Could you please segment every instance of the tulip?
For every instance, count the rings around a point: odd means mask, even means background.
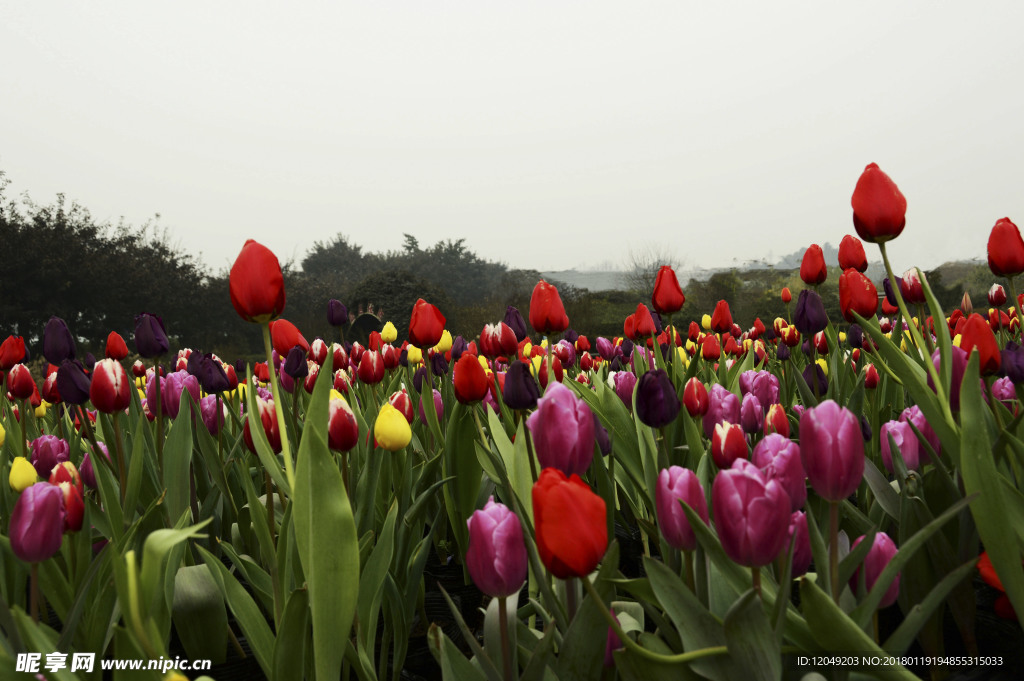
[[[880,433],[881,457],[886,470],[892,474],[894,470],[890,441],[890,437],[898,448],[901,456],[908,470],[917,470],[919,465],[918,440],[907,422],[889,421],[881,426]]]
[[[355,447],[359,439],[359,428],[357,420],[348,403],[343,398],[339,397],[329,399],[328,445],[331,450],[346,452]]]
[[[709,407],[703,419],[705,436],[710,439],[716,425],[725,421],[737,424],[740,420],[740,402],[737,396],[720,384],[714,383],[709,393]]]
[[[871,390],[877,388],[880,378],[877,370],[873,364],[868,364],[865,370],[865,388]]]
[[[215,394],[211,394],[201,398],[199,403],[201,418],[211,435],[217,436],[224,424],[228,414],[226,403]]]
[[[475,511],[467,521],[469,532],[469,544],[465,561],[466,566],[472,580],[482,592],[494,598],[503,598],[517,593],[526,581],[528,557],[520,523],[516,515],[504,505],[495,502],[492,495],[482,510]]]
[[[535,361],[535,367],[539,363],[538,378],[542,390],[546,388],[549,382],[548,373],[549,370],[548,363],[543,361],[538,357]],[[556,382],[561,383],[563,379],[564,373],[561,362],[557,356],[551,359],[551,371]]]
[[[827,327],[828,319],[821,297],[814,291],[805,288],[799,295],[793,319],[794,325],[799,332],[806,336],[812,336]]]
[[[283,277],[279,261],[272,251],[256,241],[248,239],[230,270],[229,279],[230,298],[237,313],[246,321],[264,324],[278,317],[284,310],[286,299]]]
[[[635,400],[637,415],[642,423],[655,428],[662,428],[674,421],[680,411],[681,405],[674,386],[665,369],[656,369],[644,373],[637,383]]]
[[[759,433],[763,430],[765,414],[764,409],[755,395],[749,393],[741,399],[741,415],[740,422],[743,432],[752,435]]]
[[[539,333],[547,335],[564,331],[568,326],[568,318],[556,287],[542,280],[536,284],[531,296],[529,316],[531,326]]]
[[[267,399],[257,394],[254,403],[250,397],[248,409],[255,406],[261,425],[271,448],[276,453],[280,453],[282,449],[281,434],[274,403],[271,399]],[[243,440],[249,450],[255,454],[256,450],[248,419],[246,418],[243,425]]]
[[[691,417],[696,418],[707,413],[709,408],[709,399],[707,390],[703,384],[698,378],[694,376],[688,380],[684,387],[683,398],[683,403]]]
[[[379,352],[372,350],[367,350],[362,353],[359,362],[357,372],[360,381],[367,384],[376,384],[382,381],[385,375],[385,369],[382,358]]]
[[[769,371],[757,371],[751,370],[741,373],[739,380],[739,384],[741,395],[753,394],[762,406],[766,407],[779,402],[779,379]]]
[[[135,317],[135,325],[134,338],[138,354],[144,358],[151,359],[166,354],[169,348],[169,343],[163,322],[159,316],[143,312]],[[85,367],[88,368],[88,362]]]
[[[481,333],[480,338],[481,351],[484,356],[491,358],[502,356],[511,357],[515,355],[517,348],[517,342],[515,332],[504,322],[500,322],[496,325],[487,324]]]
[[[616,371],[609,374],[615,393],[624,404],[628,410],[632,411],[634,391],[638,380],[635,374],[630,371]]]
[[[39,477],[48,479],[54,467],[69,460],[69,445],[67,441],[52,435],[42,435],[31,442],[31,461]]]
[[[865,169],[859,179],[852,196],[853,220],[856,231],[863,240],[872,243],[883,243],[899,236],[905,226],[906,200],[895,184],[875,163],[870,163]]]
[[[635,321],[635,338],[639,339],[655,335],[657,333],[654,320],[648,308],[642,303],[638,303],[633,317]]]
[[[200,388],[198,379],[184,371],[169,372],[159,383],[160,395],[159,404],[161,413],[171,419],[175,419],[178,415],[183,394],[186,390],[194,402],[198,403],[200,398]],[[147,403],[155,407],[157,403],[156,391],[157,381],[151,379],[147,384],[146,391]]]
[[[807,573],[812,561],[812,553],[806,515],[803,511],[794,511],[791,515],[787,538],[782,550],[787,551],[790,545],[794,544],[791,568],[791,578],[797,578]]]
[[[791,510],[795,511],[804,506],[807,497],[806,478],[801,457],[801,450],[799,445],[781,434],[769,434],[756,445],[751,456],[751,462],[760,469],[767,480],[777,480],[786,492],[791,502]]]
[[[404,415],[389,403],[385,403],[380,410],[374,425],[374,438],[379,446],[390,451],[398,451],[409,444],[412,434],[409,424]]]
[[[802,281],[809,286],[813,286],[823,283],[827,277],[827,268],[825,264],[822,250],[820,246],[816,244],[812,244],[806,250],[802,260],[799,273]]]
[[[902,277],[898,278],[901,295],[907,303],[916,304],[925,304],[925,296],[923,290],[923,286],[919,277],[917,268],[911,268],[904,272]]]
[[[883,571],[895,556],[898,550],[892,539],[885,532],[876,532],[872,546],[864,560],[863,564],[856,569],[849,583],[851,589],[858,594],[862,568],[865,593],[869,592],[874,586]],[[883,609],[893,604],[898,597],[900,577],[898,573],[885,593],[878,607]],[[866,537],[862,536],[856,539],[851,546],[851,551],[857,547]]]
[[[576,354],[574,346],[564,339],[553,345],[552,350],[553,355],[558,358],[563,367],[570,368],[574,366],[576,358]]]
[[[840,275],[839,288],[840,308],[846,321],[854,322],[854,312],[864,318],[871,318],[876,314],[878,300],[876,287],[866,276],[854,269],[847,269]]]
[[[0,372],[4,372],[8,371],[15,365],[27,361],[28,355],[24,340],[21,336],[8,336],[0,346]]]
[[[540,559],[553,575],[561,579],[587,576],[596,568],[607,548],[608,540],[605,501],[597,495],[575,474],[568,478],[562,471],[552,468],[544,468],[532,490],[536,540]]]
[[[7,389],[13,398],[24,400],[30,399],[37,390],[34,380],[28,367],[23,364],[17,364],[11,368],[6,377],[6,381]]]
[[[1001,352],[1001,373],[1005,374],[1014,384],[1019,384],[1024,383],[1024,349],[1013,341],[1009,341]]]
[[[739,425],[727,422],[723,422],[716,425],[713,433],[711,450],[712,460],[719,469],[728,469],[736,459],[747,459],[749,455],[749,450],[743,430]]]
[[[678,550],[693,551],[697,544],[696,536],[679,501],[682,501],[695,511],[707,525],[710,520],[704,491],[694,471],[677,466],[672,466],[666,469],[661,470],[656,488],[656,509],[658,525],[662,535],[669,544]]]
[[[979,368],[981,374],[989,374],[998,372],[1001,364],[1001,358],[998,344],[991,328],[981,315],[974,313],[968,317],[961,335],[961,342],[960,346],[968,358],[974,349],[978,350],[980,363]]]
[[[651,301],[653,309],[662,314],[671,314],[679,311],[685,303],[685,297],[678,282],[675,272],[670,266],[662,265],[657,272]]]
[[[558,383],[551,383],[538,401],[537,410],[527,418],[527,426],[533,439],[537,458],[542,467],[554,467],[569,475],[585,473],[592,463],[595,437],[591,410],[583,400],[576,397],[572,390]]]
[[[614,652],[624,648],[624,645],[613,627],[609,626],[607,632],[605,644],[606,644],[603,662],[603,666],[608,669],[615,668]],[[621,623],[612,606],[609,610],[612,617],[621,628]]]
[[[826,400],[816,407],[805,410],[800,419],[801,459],[812,488],[824,499],[838,503],[853,494],[861,482],[864,469],[864,441],[860,433],[860,420],[850,411],[831,400]]]
[[[45,326],[43,334],[43,355],[47,362],[54,365],[60,365],[65,359],[74,359],[76,355],[76,347],[75,342],[64,320],[53,315]]]
[[[51,484],[58,488],[62,495],[65,514],[62,532],[66,534],[81,531],[84,517],[84,503],[82,495],[81,485],[76,486],[67,481],[54,484],[51,480]]]
[[[725,333],[730,331],[733,323],[731,312],[727,301],[719,299],[710,320],[710,328],[717,333]]]
[[[988,242],[988,261],[990,269],[996,276],[1014,277],[1024,272],[1024,242],[1017,226],[1008,218],[1002,218],[996,222],[990,234]]]
[[[121,335],[114,331],[111,331],[108,336],[105,347],[105,357],[119,361],[124,359],[129,353],[126,343]]]
[[[963,347],[951,346],[951,379],[949,393],[950,408],[954,411],[958,411],[960,404],[960,391],[968,359],[968,355]],[[939,350],[937,348],[932,355],[933,364],[938,372],[940,368],[941,359]],[[929,374],[926,378],[929,386],[934,392],[935,387]]]
[[[9,537],[11,548],[17,557],[26,563],[38,563],[50,558],[60,549],[65,521],[65,513],[63,496],[59,488],[46,482],[40,482],[32,485],[22,492],[16,502],[10,518]]]
[[[792,301],[792,295],[790,290],[788,287],[784,287],[781,292],[780,296],[783,303],[787,305]]]
[[[408,335],[410,344],[424,351],[438,344],[442,337],[446,319],[437,307],[420,298],[414,305],[410,320]]]
[[[296,346],[301,347],[303,352],[308,352],[309,348],[309,344],[296,326],[286,319],[278,319],[270,323],[271,340],[273,349],[282,357],[287,356],[291,349]]]
[[[717,337],[709,334],[710,335],[705,336],[701,343],[701,357],[708,361],[715,361],[719,359],[721,355],[721,348]]]
[[[517,343],[521,342],[528,337],[528,333],[525,321],[517,308],[513,306],[508,306],[503,320],[505,324],[511,328],[517,339]]]
[[[92,454],[94,450],[89,450],[84,454],[80,468],[80,475],[82,480],[85,485],[93,489],[97,488],[95,473],[92,462]],[[110,456],[105,444],[101,442],[97,442],[96,444],[101,454],[105,457],[106,461],[110,462]]]
[[[338,327],[348,324],[349,319],[347,307],[335,298],[328,301],[327,318],[328,322],[331,326]]]
[[[487,374],[475,355],[465,353],[456,363],[453,370],[453,376],[454,392],[457,400],[465,405],[482,400],[488,392],[489,384]]]
[[[854,236],[849,234],[844,236],[840,244],[838,256],[839,267],[844,271],[852,268],[862,273],[866,271],[868,265],[864,248],[863,243]]]
[[[434,389],[432,390],[435,409],[439,423],[443,420],[444,412],[444,406],[441,394],[438,390]],[[420,422],[427,426],[428,421],[424,409],[424,402],[421,398],[418,410]],[[506,404],[508,404],[507,399],[506,400]]]
[[[14,458],[9,475],[9,483],[11,488],[17,492],[21,492],[37,482],[38,478],[38,472],[32,463],[24,457],[19,456]]]
[[[90,399],[93,405],[98,411],[109,414],[127,409],[131,401],[131,387],[126,373],[120,363],[112,359],[105,359],[98,362],[94,367],[90,387]]]
[[[715,523],[724,551],[734,561],[746,567],[761,567],[773,561],[783,548],[790,524],[790,500],[779,482],[773,480],[767,481],[757,467],[742,459],[736,461],[730,469],[719,471],[712,486],[712,505]]]
[[[775,433],[788,438],[790,433],[790,428],[788,419],[783,406],[777,403],[770,406],[764,420],[764,431],[766,436]]]

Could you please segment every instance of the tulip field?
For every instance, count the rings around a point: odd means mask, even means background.
[[[230,301],[266,349],[257,363],[171,346],[160,316],[139,312],[133,339],[110,333],[102,360],[80,355],[72,321],[53,317],[44,329],[1,330],[0,365],[5,389],[0,399],[0,678],[439,680],[448,681],[1015,678],[1024,661],[1024,446],[1022,312],[1015,279],[1024,272],[1024,240],[1008,217],[995,222],[986,245],[993,282],[987,306],[941,309],[924,274],[909,262],[895,275],[885,245],[904,231],[907,202],[893,181],[873,163],[858,178],[852,196],[854,235],[841,240],[838,281],[830,280],[821,247],[809,246],[800,269],[803,291],[779,290],[788,314],[776,319],[733,320],[727,299],[711,310],[689,310],[674,271],[666,266],[614,339],[573,328],[554,284],[538,281],[528,310],[504,309],[473,338],[451,337],[442,308],[418,300],[403,339],[388,320],[363,343],[344,340],[348,313],[339,300],[323,301],[336,337],[308,339],[287,318],[286,293],[278,258],[255,240],[246,241],[230,272]],[[103,671],[109,660],[184,660],[174,668]],[[866,248],[878,248],[888,274],[882,283],[868,279]],[[837,285],[842,318],[829,318],[818,292]],[[94,654],[94,667],[72,668],[78,653]]]

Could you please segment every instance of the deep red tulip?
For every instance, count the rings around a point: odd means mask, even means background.
[[[749,459],[749,450],[743,429],[740,425],[727,422],[716,424],[714,429],[711,452],[713,461],[719,469],[728,469],[736,459]]]
[[[310,344],[308,355],[309,359],[319,365],[323,365],[325,361],[329,349],[327,344],[323,339],[318,337]]]
[[[865,388],[872,390],[878,387],[879,379],[879,375],[877,370],[873,364],[868,364],[865,370]]]
[[[563,304],[556,287],[542,280],[536,284],[532,294],[530,304],[529,317],[531,326],[539,333],[546,334],[559,333],[568,328],[568,319]]]
[[[917,268],[909,268],[899,279],[899,284],[900,292],[905,301],[910,304],[925,304],[925,296],[922,283],[918,274]]]
[[[366,350],[361,356],[357,371],[359,379],[362,383],[371,384],[376,384],[383,380],[385,373],[385,369],[382,357],[379,352],[371,350]]]
[[[877,310],[878,296],[876,287],[865,275],[855,269],[851,268],[846,270],[840,275],[839,286],[840,307],[844,317],[849,323],[854,321],[853,313],[857,313],[862,317],[868,319],[874,317]]]
[[[36,386],[34,380],[28,367],[23,364],[16,364],[8,372],[6,378],[7,389],[13,398],[18,399],[30,399],[36,390]]]
[[[480,335],[480,349],[482,354],[490,359],[500,356],[510,357],[515,355],[517,348],[517,343],[514,331],[504,321],[497,324],[486,324]]]
[[[304,353],[308,353],[310,348],[309,344],[295,325],[286,319],[278,319],[270,323],[271,337],[273,349],[282,357],[287,357],[292,348],[296,346],[301,347]]]
[[[81,485],[77,486],[67,481],[56,484],[62,495],[64,506],[64,522],[62,530],[63,533],[74,533],[80,531],[83,525],[84,511],[84,503],[82,495]]]
[[[623,325],[623,336],[628,339],[635,342],[638,340],[638,335],[636,329],[636,314],[634,313],[624,318]]]
[[[441,339],[445,327],[446,319],[437,307],[425,301],[421,298],[415,304],[410,319],[408,335],[409,343],[424,351],[438,344]]]
[[[988,245],[988,261],[991,271],[997,276],[1013,277],[1024,272],[1024,242],[1017,226],[1008,218],[1003,218],[996,222],[990,234]]]
[[[273,401],[263,399],[255,395],[255,405],[258,410],[258,415],[265,434],[272,449],[276,453],[280,453],[282,449],[281,435]],[[243,427],[243,440],[250,451],[254,453],[256,451],[248,420],[246,416]],[[253,408],[253,402],[250,398],[248,408]]]
[[[989,304],[995,307],[999,307],[1006,303],[1007,297],[1005,290],[1000,284],[993,284],[988,293],[988,298]]]
[[[346,400],[334,398],[329,401],[329,411],[328,442],[330,449],[338,451],[350,451],[359,441],[359,428],[357,420]]]
[[[801,263],[800,272],[800,276],[803,282],[808,285],[816,285],[825,281],[827,277],[827,269],[821,247],[817,244],[813,244],[806,249]]]
[[[657,274],[652,295],[652,308],[660,314],[671,314],[680,310],[685,302],[685,297],[678,282],[675,272],[670,266],[661,266]]]
[[[792,295],[790,290],[788,287],[784,287],[781,292],[781,299],[784,304],[789,304],[792,299]]]
[[[120,363],[108,358],[98,361],[94,367],[90,387],[90,400],[98,411],[109,414],[126,409],[131,401],[131,386],[126,372]]]
[[[838,255],[838,261],[840,268],[844,271],[851,268],[856,270],[862,273],[866,271],[868,265],[863,244],[857,237],[849,234],[844,236],[840,244]]]
[[[279,261],[270,249],[249,238],[245,243],[230,271],[229,280],[230,297],[236,312],[246,321],[264,323],[276,318],[283,312],[286,300],[283,278]]]
[[[784,408],[780,403],[775,403],[770,406],[765,416],[764,425],[764,432],[766,436],[775,433],[788,438],[790,434],[790,425]]]
[[[26,357],[26,349],[24,339],[20,336],[12,336],[7,337],[0,346],[0,371],[4,372],[8,371],[15,365],[23,362]]]
[[[721,355],[721,347],[717,337],[711,334],[705,336],[701,344],[701,355],[703,359],[710,361],[715,361],[719,359]]]
[[[635,324],[635,333],[637,338],[646,338],[655,335],[657,332],[653,317],[646,305],[639,303],[634,314]]]
[[[728,302],[724,300],[719,300],[715,308],[711,318],[711,329],[717,333],[727,333],[731,331],[733,321]]]
[[[896,185],[875,163],[871,163],[865,169],[859,179],[852,196],[853,220],[856,231],[863,240],[872,243],[881,243],[898,237],[905,227],[906,200]]]
[[[112,330],[108,336],[105,348],[105,357],[119,361],[124,359],[128,354],[128,350],[125,340],[116,332]]]
[[[961,349],[966,353],[968,360],[973,349],[978,349],[980,362],[979,367],[980,373],[985,374],[994,373],[998,371],[1001,365],[1000,350],[992,329],[983,317],[974,312],[967,320],[961,334]]]
[[[381,352],[381,356],[386,370],[394,369],[399,366],[401,359],[401,353],[397,348],[390,344],[385,344]]]
[[[489,382],[485,371],[477,357],[468,353],[464,353],[455,364],[453,371],[453,381],[455,395],[459,402],[466,404],[482,400],[487,393],[489,386]]]
[[[604,555],[608,545],[606,507],[603,499],[597,495],[575,474],[567,478],[561,470],[545,467],[532,491],[537,547],[542,562],[557,578],[585,577],[594,570]]]
[[[411,424],[414,417],[414,411],[412,402],[407,391],[403,388],[391,394],[387,401],[405,416],[407,421]]]

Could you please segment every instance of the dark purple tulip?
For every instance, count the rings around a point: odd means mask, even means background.
[[[847,341],[852,348],[863,348],[863,330],[858,324],[851,324],[847,333]]]
[[[804,355],[808,356],[811,354],[812,348],[810,339],[804,339],[801,344],[801,350]]]
[[[961,348],[956,346],[951,346],[951,379],[949,399],[951,409],[954,411],[959,411],[960,401],[960,391],[964,373],[968,359],[967,353]],[[932,353],[932,360],[936,369],[939,370],[941,362],[939,348]],[[928,386],[934,391],[935,387],[930,374],[927,377]]]
[[[238,359],[234,362],[234,366],[236,373],[240,380],[246,376],[247,370],[247,362],[243,359]]]
[[[748,393],[743,398],[741,402],[741,413],[740,424],[744,432],[751,435],[761,432],[764,427],[764,410],[760,402],[753,393]]]
[[[92,371],[95,366],[97,362],[94,355],[91,352],[87,352],[83,359],[83,363],[86,370]]]
[[[808,385],[812,393],[820,397],[826,395],[828,388],[828,381],[823,369],[817,363],[813,363],[806,366],[802,374],[804,380]]]
[[[409,367],[408,358],[408,349],[401,349],[399,356],[399,362],[400,366],[405,367]]]
[[[778,480],[790,498],[791,510],[795,511],[804,506],[807,497],[806,478],[802,462],[799,444],[777,433],[773,433],[768,435],[755,446],[750,459],[764,474],[767,480]]]
[[[59,367],[65,359],[74,359],[76,355],[76,347],[75,342],[64,320],[53,315],[45,325],[43,336],[43,354],[46,361]]]
[[[818,293],[809,289],[804,289],[800,293],[794,313],[794,324],[802,335],[810,337],[826,328],[828,323],[828,318],[821,298]]]
[[[90,448],[84,455],[80,469],[80,475],[84,484],[92,489],[96,489],[97,485],[92,460],[93,451],[90,444]],[[110,457],[106,444],[102,442],[97,442],[96,444],[101,455],[105,457],[109,463]]]
[[[733,393],[720,384],[716,383],[711,386],[708,396],[708,410],[703,419],[703,424],[705,435],[710,441],[716,425],[723,422],[740,423],[740,411],[741,407],[739,398]]]
[[[169,348],[169,343],[162,320],[159,316],[147,313],[143,313],[135,317],[135,342],[139,356],[150,359],[166,354]]]
[[[468,348],[468,344],[464,337],[459,335],[454,338],[450,351],[452,362],[457,362]]]
[[[508,306],[503,320],[505,324],[511,328],[517,339],[517,343],[520,342],[528,336],[526,324],[521,314],[517,308],[513,306]]]
[[[42,435],[31,442],[31,462],[40,478],[48,479],[54,467],[61,463],[69,460],[69,446],[68,442],[56,436],[50,435]]]
[[[45,482],[38,482],[27,488],[19,495],[10,518],[9,536],[11,548],[17,557],[27,563],[37,563],[48,559],[59,551],[62,543],[65,515],[63,494],[58,486]]]
[[[887,302],[895,308],[898,304],[891,281],[888,277],[883,279],[883,288]],[[897,286],[901,286],[901,279],[896,276]]]
[[[598,337],[595,342],[597,350],[601,357],[606,361],[612,360],[617,355],[615,345],[607,337]]]
[[[866,416],[862,415],[860,417],[860,423],[861,433],[863,438],[866,443],[871,441],[872,433],[872,429],[869,421]]]
[[[793,553],[791,576],[795,578],[806,574],[812,561],[812,554],[806,515],[803,511],[794,511],[791,516],[787,540],[783,550],[787,552],[790,544],[795,542]]]
[[[771,341],[777,338],[777,334],[776,334],[773,326],[767,326],[764,332],[760,338],[766,342]]]
[[[1010,379],[1011,383],[1018,384],[1024,383],[1024,349],[1013,341],[1009,341],[1001,352],[1001,365],[1000,373],[1004,376]]]
[[[230,381],[223,367],[219,361],[213,357],[212,353],[207,353],[202,355],[198,363],[196,375],[203,390],[209,394],[219,393],[229,390],[231,386]],[[193,352],[193,357],[197,354]]]
[[[327,317],[328,322],[331,326],[338,327],[348,324],[349,320],[348,311],[345,305],[335,299],[328,300]]]
[[[655,333],[660,334],[663,330],[663,322],[660,313],[654,310],[650,310],[650,313],[654,322],[655,328]]]
[[[618,371],[611,374],[614,385],[614,390],[616,394],[628,410],[632,411],[634,390],[637,382],[637,377],[633,372],[627,371]]]
[[[504,402],[509,408],[519,410],[531,409],[536,406],[540,393],[538,384],[532,375],[528,365],[519,361],[513,361],[505,375],[503,393]]]
[[[57,387],[63,401],[69,404],[80,405],[89,400],[89,395],[91,382],[81,363],[76,360],[63,360],[57,373]]]
[[[563,333],[563,339],[571,344],[575,345],[576,341],[580,335],[574,330],[570,328]]]
[[[802,462],[812,488],[824,499],[835,502],[844,500],[856,491],[863,477],[864,465],[864,441],[861,435],[859,418],[848,409],[831,400],[827,400],[815,407],[804,411],[800,418],[800,448]]]
[[[307,377],[309,372],[306,357],[307,353],[299,346],[295,346],[289,352],[283,367],[283,371],[294,380]]]
[[[623,371],[625,368],[622,361],[620,356],[614,356],[608,364],[609,368],[609,372],[614,372]]]
[[[435,352],[430,356],[431,368],[432,373],[436,376],[442,376],[447,374],[449,366],[445,358],[443,353]]]
[[[630,340],[628,338],[624,338],[620,346],[621,353],[623,357],[631,358],[633,353],[634,343]]]
[[[681,408],[681,403],[676,393],[675,388],[664,369],[656,369],[645,373],[637,383],[635,400],[637,415],[643,424],[658,428],[666,426],[675,420]]]
[[[785,361],[790,359],[791,352],[788,346],[780,343],[776,350],[776,358],[781,361]]]
[[[414,387],[417,392],[422,392],[423,382],[426,377],[426,368],[421,366],[414,372],[413,379],[413,383]]]
[[[595,438],[602,455],[606,456],[610,454],[612,449],[612,442],[611,437],[607,430],[600,422],[596,413],[593,413]]]

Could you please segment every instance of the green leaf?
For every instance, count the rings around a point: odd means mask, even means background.
[[[263,466],[264,470],[270,474],[278,489],[284,494],[290,497],[291,491],[284,471],[277,455],[273,452],[263,428],[256,401],[255,390],[251,390],[252,382],[251,366],[247,371],[248,377],[246,399],[246,416],[249,426],[252,439],[257,456]],[[333,359],[329,357],[325,364],[326,368]],[[285,405],[275,405],[275,409],[283,409]],[[286,437],[283,432],[280,437]]]
[[[870,458],[865,457],[865,468],[864,477],[880,506],[892,519],[899,519],[899,496],[875,465]]]
[[[981,540],[1015,610],[1019,621],[1024,622],[1024,571],[1021,560],[1021,544],[1013,527],[1006,522],[1006,509],[1009,505],[1004,488],[1003,476],[996,467],[985,417],[986,406],[979,387],[979,362],[977,353],[972,352],[965,370],[960,394],[963,438],[961,450],[961,470],[966,494],[976,494],[971,508]]]
[[[436,624],[431,624],[428,634],[428,642],[431,650],[440,667],[444,681],[487,681],[487,677],[481,671],[462,655],[460,651]]]
[[[462,555],[468,550],[468,532],[466,521],[475,509],[483,471],[475,453],[477,431],[472,412],[473,405],[466,405],[457,402],[452,409],[445,437],[442,471],[444,477],[455,477],[453,481],[444,487],[444,496],[452,529]]]
[[[309,597],[307,589],[299,589],[291,593],[285,606],[273,653],[274,674],[273,679],[280,681],[304,677],[300,670],[304,670],[309,640]]]
[[[583,601],[564,636],[556,665],[557,677],[562,681],[588,681],[599,677],[602,667],[604,651],[602,646],[594,645],[595,641],[604,641],[607,635],[608,623],[601,614],[600,607],[588,596]],[[613,592],[612,585],[605,580],[613,575],[618,571],[619,546],[617,542],[612,542],[602,561],[601,567],[593,582],[595,589],[604,600],[610,599]],[[571,580],[566,582],[567,588],[578,586]]]
[[[210,659],[216,664],[222,663],[226,657],[228,621],[223,596],[205,565],[181,566],[175,574],[172,614],[176,630],[188,657],[194,659]]]
[[[394,532],[398,509],[397,503],[392,503],[383,528],[375,546],[361,573],[357,603],[358,623],[357,631],[361,644],[369,649],[373,648],[373,640],[377,633],[377,620],[380,608],[384,582],[392,561],[394,545]]]
[[[951,592],[975,571],[976,559],[972,558],[944,577],[931,591],[925,599],[913,607],[897,628],[884,643],[883,648],[888,652],[894,654],[901,654],[907,651],[912,644],[918,632],[936,610],[941,607]]]
[[[354,518],[340,471],[334,461],[327,444],[328,406],[330,382],[316,381],[295,468],[295,488],[292,496],[294,533],[301,564],[307,581],[313,631],[313,642],[316,678],[322,681],[338,679],[345,649],[337,642],[348,637],[355,613],[359,586],[359,564],[358,539]],[[331,360],[329,356],[322,370],[331,376]]]
[[[190,465],[192,453],[192,437],[191,420],[189,413],[191,398],[187,390],[183,390],[180,397],[179,417],[174,420],[164,445],[164,457],[163,484],[167,491],[165,502],[169,521],[173,523],[189,508],[190,496]]]
[[[778,681],[782,676],[781,653],[779,642],[774,633],[757,592],[752,589],[742,596],[727,612],[724,622],[724,635],[728,643],[730,654],[739,674],[746,679],[758,679],[764,681]]]

